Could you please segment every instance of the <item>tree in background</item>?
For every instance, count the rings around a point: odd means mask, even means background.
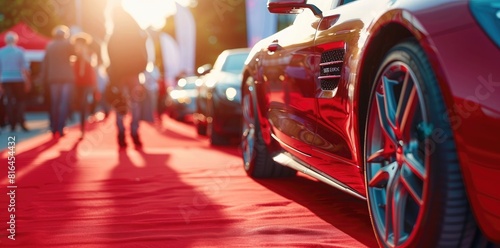
[[[247,46],[246,31],[246,21],[245,0],[215,0],[211,1],[198,1],[196,6],[191,9],[195,19],[197,35],[196,40],[196,65],[199,66],[208,63],[213,64],[218,55],[225,49],[238,48]],[[163,30],[172,35],[172,27],[168,19],[167,27]]]
[[[13,0],[5,1],[0,1],[0,32],[3,32],[21,21],[26,23],[33,29],[46,36],[50,37],[52,29],[57,25],[63,23],[64,11],[67,6],[73,2],[69,0]]]

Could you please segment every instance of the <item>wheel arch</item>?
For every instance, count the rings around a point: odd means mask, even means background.
[[[272,131],[271,128],[271,124],[267,118],[265,114],[269,105],[267,104],[266,99],[267,99],[264,95],[266,91],[263,84],[261,76],[256,68],[251,68],[250,66],[246,66],[242,73],[242,81],[241,85],[242,93],[242,100],[245,85],[249,77],[253,77],[255,83],[254,86],[255,87],[254,91],[256,95],[255,99],[257,118],[259,118],[259,122],[260,124],[259,128],[262,133],[262,137],[264,141],[267,146],[268,150],[274,153],[275,152],[281,151],[281,146],[277,141],[273,139],[271,135]]]
[[[375,77],[380,65],[384,59],[386,54],[391,48],[405,40],[416,37],[411,31],[400,23],[393,22],[385,25],[376,32],[372,34],[372,38],[369,43],[360,61],[363,61],[360,68],[360,76],[357,94],[358,104],[358,109],[357,113],[358,119],[358,139],[360,151],[358,154],[358,161],[363,161],[364,147],[364,135],[366,128],[366,122],[370,95],[373,83],[373,78]]]

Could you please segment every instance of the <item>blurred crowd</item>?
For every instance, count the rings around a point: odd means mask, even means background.
[[[112,110],[116,111],[117,140],[120,147],[124,149],[127,145],[125,137],[128,132],[136,147],[141,147],[142,143],[138,131],[140,121],[152,122],[155,110],[162,108],[157,104],[161,98],[159,89],[163,88],[159,73],[152,62],[148,62],[146,47],[147,33],[141,29],[134,19],[120,7],[113,12],[114,28],[107,43],[109,64],[104,65],[100,44],[94,40],[90,34],[83,32],[72,33],[68,27],[63,25],[55,27],[52,32],[53,38],[46,48],[44,58],[41,64],[39,73],[31,83],[30,67],[22,48],[17,45],[19,35],[11,31],[5,37],[6,44],[0,51],[0,123],[2,127],[9,126],[12,133],[19,127],[24,131],[29,131],[25,121],[25,111],[28,94],[34,84],[43,85],[46,92],[50,122],[50,129],[55,139],[65,136],[65,125],[77,112],[80,123],[81,139],[85,134],[85,125],[97,111],[107,117]],[[125,130],[124,120],[126,115],[131,115],[130,131]]]

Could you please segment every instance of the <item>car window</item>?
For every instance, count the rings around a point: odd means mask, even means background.
[[[232,54],[228,55],[223,66],[221,70],[225,72],[238,73],[242,71],[244,64],[245,61],[248,55],[247,53],[239,53],[235,54]]]

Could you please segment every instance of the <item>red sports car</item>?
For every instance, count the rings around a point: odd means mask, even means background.
[[[291,0],[268,0],[268,9],[273,13],[298,13],[293,24],[254,46],[246,62],[242,84],[243,134],[242,148],[245,171],[252,177],[273,177],[292,176],[300,171],[367,201],[375,234],[381,247],[491,247],[500,241],[500,0],[325,0],[321,1]]]

